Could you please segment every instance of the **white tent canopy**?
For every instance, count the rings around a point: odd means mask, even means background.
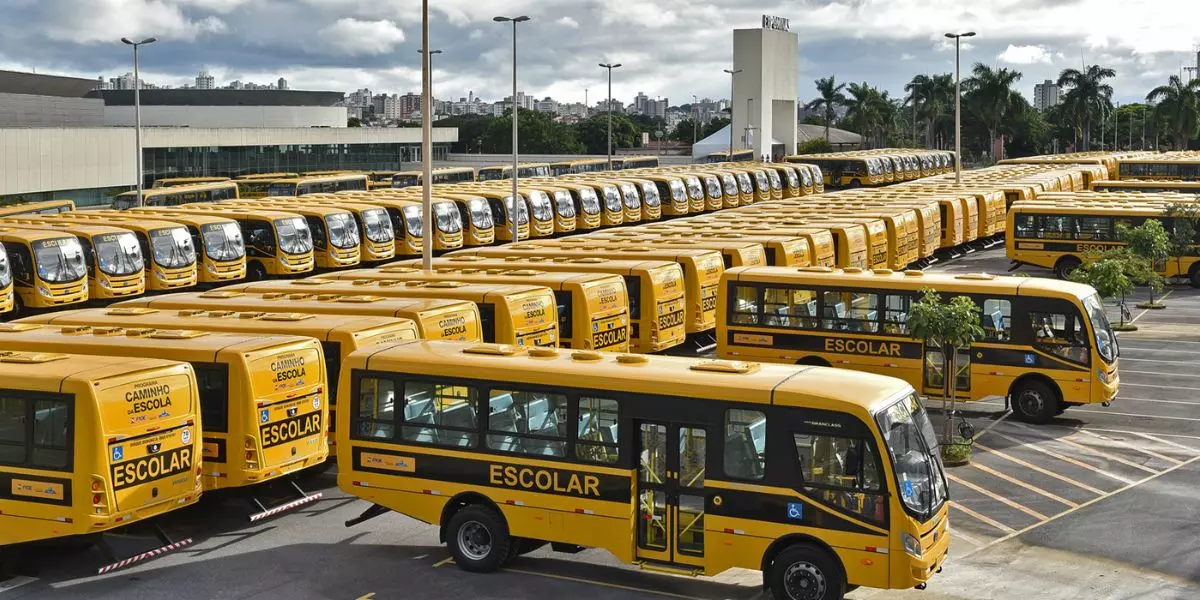
[[[703,158],[715,152],[730,150],[730,131],[731,125],[727,125],[719,131],[697,142],[692,148],[692,155],[693,159]],[[734,140],[734,149],[741,149],[746,146],[740,139],[741,136],[736,136]],[[771,143],[772,147],[782,143],[772,138]]]

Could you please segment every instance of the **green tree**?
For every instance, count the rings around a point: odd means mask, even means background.
[[[719,117],[713,119],[702,128],[701,139],[703,139],[716,133],[730,124],[729,118]]]
[[[599,155],[607,155],[608,117],[607,113],[601,113],[579,122],[573,127],[578,140],[582,143],[585,153]],[[613,146],[614,154],[618,148],[633,148],[640,144],[640,134],[635,125],[623,115],[613,114]]]
[[[953,80],[949,74],[930,75],[918,74],[904,88],[908,94],[906,101],[910,107],[915,104],[918,119],[925,123],[925,148],[934,148],[939,146],[939,125],[953,109]]]
[[[668,139],[681,142],[692,143],[694,139],[699,140],[701,137],[697,129],[701,126],[696,120],[689,118],[681,120],[668,136]]]
[[[847,99],[843,92],[845,85],[836,83],[835,75],[818,79],[814,82],[818,92],[818,97],[806,104],[806,109],[811,110],[823,109],[825,129],[825,139],[829,142],[830,136],[829,130],[836,117],[836,109],[846,103]]]
[[[1183,259],[1191,254],[1194,248],[1197,231],[1197,223],[1200,218],[1200,204],[1192,202],[1175,202],[1167,205],[1164,215],[1172,220],[1172,229],[1169,235],[1169,255],[1175,260],[1177,277],[1191,276],[1183,270]],[[1200,287],[1200,281],[1192,280],[1192,286]]]
[[[1177,75],[1171,75],[1168,84],[1154,88],[1146,97],[1147,101],[1156,104],[1154,109],[1155,115],[1163,124],[1171,137],[1174,149],[1181,150],[1188,148],[1187,142],[1195,138],[1200,127],[1200,78],[1194,78],[1185,84]]]
[[[1072,281],[1088,285],[1094,288],[1102,299],[1114,299],[1118,300],[1120,316],[1117,330],[1130,330],[1131,325],[1126,325],[1126,317],[1129,313],[1125,300],[1126,296],[1134,291],[1134,285],[1128,274],[1127,258],[1122,254],[1106,253],[1100,260],[1084,265],[1072,272],[1068,279]]]
[[[943,409],[949,408],[943,431],[944,445],[960,444],[953,437],[953,424],[956,406],[958,355],[969,350],[973,343],[984,336],[984,331],[980,324],[980,307],[967,296],[958,296],[945,303],[936,291],[925,289],[921,298],[910,307],[907,324],[913,338],[924,341],[927,348],[935,349],[941,354],[942,364]]]
[[[1009,113],[1013,111],[1014,97],[1013,85],[1022,77],[1022,73],[1004,68],[995,69],[981,63],[976,63],[972,69],[972,76],[964,82],[966,89],[963,100],[965,107],[977,117],[987,132],[987,146],[989,153],[993,143],[1002,133],[1001,129]],[[999,154],[995,159],[1003,158],[1003,142]]]
[[[1042,113],[1029,104],[1020,93],[1014,91],[1010,114],[1001,131],[1009,140],[1006,149],[1009,156],[1018,157],[1052,152],[1052,134],[1051,127],[1043,117]]]
[[[796,154],[800,155],[826,153],[834,152],[832,145],[823,138],[815,138],[798,144]]]
[[[1090,129],[1094,117],[1099,117],[1112,109],[1113,87],[1103,82],[1116,76],[1113,69],[1096,65],[1089,65],[1083,70],[1068,68],[1060,73],[1057,84],[1063,91],[1062,102],[1075,117],[1076,121],[1082,132],[1082,145],[1084,150],[1090,149]]]
[[[1117,228],[1117,238],[1127,244],[1128,251],[1131,256],[1144,262],[1141,266],[1133,262],[1126,266],[1133,268],[1129,272],[1134,283],[1147,286],[1150,291],[1149,303],[1138,306],[1144,308],[1159,308],[1163,306],[1155,301],[1155,293],[1162,290],[1162,278],[1158,271],[1164,270],[1166,261],[1170,256],[1170,238],[1160,221],[1156,219],[1148,219],[1141,225],[1130,228],[1119,224]]]
[[[347,127],[352,128],[362,128],[362,120],[357,117],[349,117],[347,123]]]
[[[473,153],[482,152],[484,135],[495,118],[490,116],[473,115],[456,115],[439,120],[437,124],[440,127],[453,127],[458,129],[458,140],[451,145],[451,152],[458,153]],[[508,123],[511,128],[511,121],[504,119]]]
[[[551,114],[521,109],[518,111],[519,127],[519,149],[520,153],[541,154],[583,154],[584,146],[577,137],[575,128],[565,124],[555,122]],[[512,126],[511,111],[503,117],[492,119],[483,133],[481,143],[484,152],[493,153],[512,153]]]

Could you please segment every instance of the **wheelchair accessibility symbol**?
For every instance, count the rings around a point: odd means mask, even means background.
[[[787,512],[788,519],[793,520],[803,520],[803,503],[788,503]]]

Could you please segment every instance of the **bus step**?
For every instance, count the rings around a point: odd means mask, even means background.
[[[259,512],[249,515],[248,519],[251,524],[313,502],[322,498],[324,493],[318,492],[310,494],[306,492],[297,485],[295,481],[289,481],[290,484],[300,497],[298,499],[270,508],[266,508],[264,504],[251,494],[250,498],[251,502],[259,509]]]
[[[97,575],[103,575],[129,566],[134,564],[159,557],[194,543],[190,537],[176,542],[170,542],[163,546],[120,560],[116,560],[111,563],[101,567],[97,571]],[[106,549],[107,544],[102,543],[102,550],[107,554],[111,555],[111,550]]]
[[[647,561],[640,561],[634,563],[642,570],[651,572],[681,576],[691,577],[695,577],[703,574],[703,570],[695,567],[689,567],[670,564]]]
[[[586,549],[585,547],[566,543],[552,542],[551,545],[552,550],[556,552],[570,554],[576,554]]]
[[[377,504],[372,504],[359,516],[344,522],[344,527],[351,527],[384,514],[391,511],[389,509]]]

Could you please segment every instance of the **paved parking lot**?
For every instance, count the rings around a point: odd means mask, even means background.
[[[1200,291],[1180,286],[1166,294],[1166,311],[1132,311],[1140,331],[1120,334],[1122,391],[1111,407],[1091,406],[1071,409],[1047,426],[1029,426],[1010,419],[1001,400],[967,404],[964,413],[976,427],[977,441],[972,464],[950,469],[953,541],[947,569],[924,592],[857,590],[850,598],[948,599],[1011,598],[1200,598],[1200,388]],[[761,597],[757,572],[733,572],[714,579],[690,579],[640,572],[597,550],[568,556],[541,549],[500,574],[470,575],[448,563],[435,528],[392,513],[348,530],[341,524],[364,510],[366,504],[338,492],[331,474],[307,476],[301,485],[326,493],[322,500],[271,520],[248,525],[249,503],[233,495],[211,495],[199,506],[168,517],[165,529],[175,538],[194,538],[195,544],[166,557],[106,576],[93,575],[103,560],[96,551],[55,547],[26,550],[7,579],[0,577],[0,600],[23,598],[248,598],[423,599],[568,597],[586,599],[645,598],[749,599]],[[1003,273],[1009,267],[1002,248],[935,265],[935,271]],[[122,552],[152,545],[148,540],[121,539]],[[1022,268],[1033,276],[1048,276],[1046,271]]]

